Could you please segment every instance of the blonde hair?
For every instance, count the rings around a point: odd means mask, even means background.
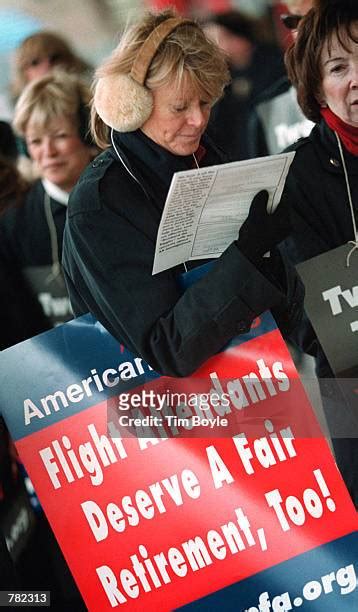
[[[64,73],[60,70],[56,70],[38,79],[33,81],[26,86],[16,103],[13,124],[14,128],[19,135],[24,137],[29,121],[33,124],[42,129],[53,119],[58,117],[63,116],[74,121],[77,126],[80,127],[80,119],[81,109],[88,107],[91,95],[89,87],[78,77]]]
[[[76,55],[67,42],[59,35],[49,31],[40,31],[24,39],[20,45],[16,50],[14,58],[13,67],[14,74],[11,85],[11,91],[13,96],[17,98],[28,83],[25,73],[28,68],[35,62],[41,61],[45,58],[49,58],[52,66],[62,66],[62,68],[80,75],[90,71],[91,67],[82,59]]]
[[[192,86],[214,102],[221,97],[224,88],[230,80],[230,75],[224,54],[215,43],[206,36],[201,27],[193,22],[181,25],[169,34],[159,47],[149,67],[145,81],[145,87],[150,90],[154,90],[169,83],[174,81],[174,87],[178,88],[188,76]],[[148,12],[144,15],[141,21],[129,28],[123,35],[119,44],[112,53],[97,69],[93,86],[94,91],[99,79],[104,77],[130,73],[135,59],[139,50],[153,30],[161,23],[169,18],[178,16],[173,10],[169,9],[156,14]],[[101,120],[92,102],[91,109],[91,129],[94,140],[100,148],[106,148],[109,144],[109,127]]]

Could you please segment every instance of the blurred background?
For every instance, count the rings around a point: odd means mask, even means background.
[[[265,42],[278,42],[280,46],[285,47],[290,39],[289,33],[282,29],[279,19],[279,13],[285,11],[285,5],[274,0],[118,0],[46,0],[0,0],[0,91],[3,95],[0,104],[0,119],[10,119],[11,111],[4,94],[8,88],[13,54],[16,47],[28,36],[42,29],[49,29],[62,35],[71,45],[77,53],[95,67],[99,62],[117,43],[123,27],[145,8],[161,9],[167,6],[175,6],[180,13],[205,19],[207,15],[233,9],[238,9],[255,20],[259,32]]]

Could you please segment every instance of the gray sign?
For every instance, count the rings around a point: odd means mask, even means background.
[[[297,269],[305,285],[306,291],[305,308],[328,360],[337,377],[344,378],[358,378],[358,249],[352,253],[347,267],[347,257],[353,247],[347,244],[297,265]]]

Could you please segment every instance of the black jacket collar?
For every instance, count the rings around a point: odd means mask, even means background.
[[[314,127],[309,137],[312,141],[318,153],[324,168],[330,172],[337,174],[341,174],[343,170],[342,162],[337,140],[335,133],[330,129],[324,120],[323,120]],[[343,152],[348,174],[349,175],[358,175],[358,158],[347,151],[342,144]]]
[[[128,157],[137,165],[139,161],[139,166],[144,165],[156,179],[160,180],[168,189],[170,185],[172,177],[175,172],[186,170],[193,168],[194,160],[193,156],[179,156],[171,153],[156,143],[148,137],[140,130],[136,130],[135,132],[123,133],[114,132],[113,136],[115,144],[125,151]]]
[[[140,129],[136,131],[127,133],[121,133],[113,131],[113,139],[115,144],[124,154],[132,169],[137,168],[151,178],[150,183],[157,180],[168,191],[174,173],[191,169],[196,167],[193,155],[185,156],[174,155],[156,143],[144,134]],[[203,134],[201,143],[207,151],[199,165],[206,166],[222,163],[226,161],[223,152],[216,147],[207,134]]]

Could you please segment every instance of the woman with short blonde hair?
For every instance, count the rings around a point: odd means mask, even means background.
[[[63,116],[73,119],[76,123],[80,123],[80,109],[88,107],[91,97],[90,91],[87,85],[77,76],[64,73],[62,70],[58,69],[52,73],[46,75],[42,78],[35,81],[25,89],[17,102],[13,121],[13,125],[16,131],[20,136],[25,137],[26,133],[26,128],[29,122],[35,124],[40,128],[44,128],[54,117]]]
[[[145,79],[145,86],[149,91],[153,91],[171,82],[179,90],[184,78],[189,78],[191,85],[214,104],[221,96],[225,87],[230,80],[230,76],[225,56],[194,22],[187,21],[179,28],[172,31],[165,44],[160,46],[148,68]],[[154,28],[164,22],[174,14],[168,10],[158,15],[149,13],[138,23],[130,27],[123,35],[119,43],[110,56],[99,67],[96,72],[93,86],[95,93],[103,78],[110,79],[115,91],[125,85],[125,81],[121,80],[118,86],[118,76],[129,75],[139,51]],[[101,119],[94,103],[91,114],[91,126],[94,139],[102,149],[110,145],[108,125]],[[122,89],[120,98],[113,96],[114,104],[123,106],[116,111],[128,116],[135,115],[138,105],[143,104],[142,99],[133,99],[132,95],[126,96]]]
[[[14,127],[25,142],[29,154],[36,167],[39,178],[31,185],[26,193],[20,192],[16,207],[14,197],[0,219],[0,261],[16,270],[24,276],[41,303],[51,324],[61,323],[72,317],[67,294],[61,271],[62,239],[69,195],[81,173],[97,153],[90,138],[88,124],[90,91],[77,76],[55,71],[28,84],[20,96],[15,109]]]
[[[200,281],[183,292],[181,273],[203,262],[187,262],[153,276],[152,269],[157,232],[166,197],[174,172],[223,163],[223,156],[206,132],[212,106],[220,96],[229,77],[226,62],[219,48],[206,38],[201,28],[193,21],[181,18],[170,10],[157,15],[147,14],[129,31],[107,61],[97,70],[92,111],[92,129],[97,143],[107,148],[87,170],[71,195],[64,241],[63,265],[75,316],[90,312],[133,353],[142,357],[157,371],[170,376],[187,376],[238,333],[248,331],[254,318],[268,308],[280,305],[286,323],[293,324],[303,298],[296,277],[291,277],[290,288],[276,285],[266,278],[264,255],[285,235],[281,206],[269,217],[266,212],[267,199],[262,191],[256,203],[262,211],[259,216],[265,239],[256,238],[256,221],[246,224],[244,238],[231,244],[215,262]],[[272,259],[269,265],[272,280],[276,266]],[[296,306],[288,307],[294,293]]]

